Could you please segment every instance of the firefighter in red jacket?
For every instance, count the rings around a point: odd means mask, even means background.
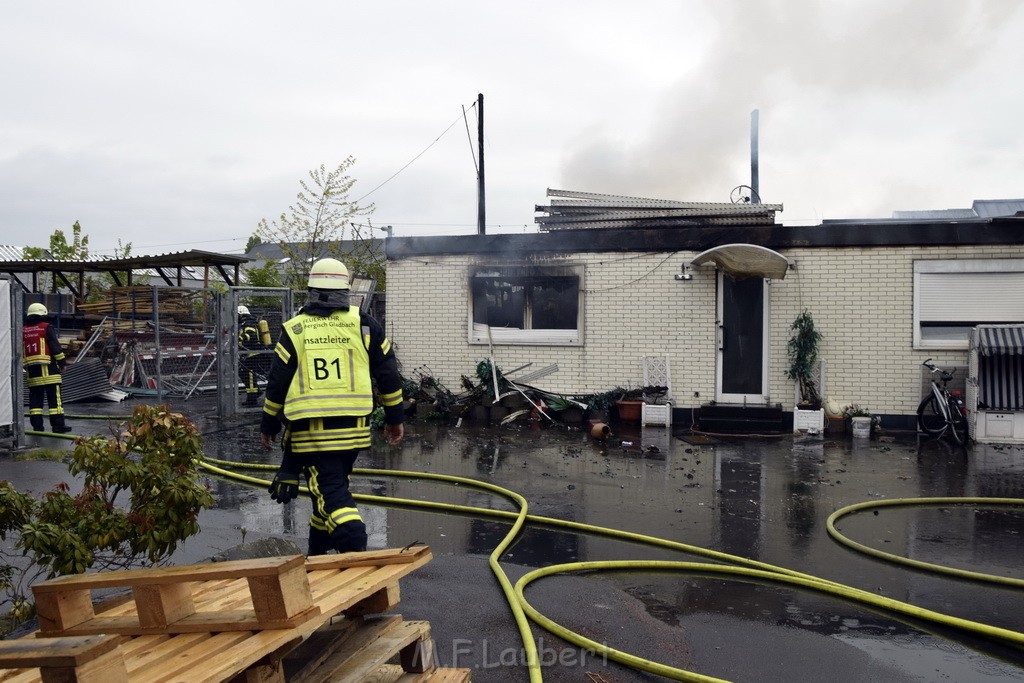
[[[300,473],[305,476],[314,507],[310,520],[309,555],[366,550],[367,532],[349,488],[349,477],[359,450],[371,446],[370,415],[374,407],[373,380],[385,415],[385,433],[390,444],[399,444],[403,437],[402,383],[396,355],[379,322],[349,304],[349,273],[343,262],[326,257],[313,264],[308,281],[308,300],[297,316],[285,322],[273,358],[266,389],[261,427],[261,441],[268,450],[284,424],[282,463],[269,489],[273,499],[284,504],[297,497]]]
[[[61,374],[67,362],[55,328],[46,319],[48,312],[43,303],[33,303],[28,308],[23,330],[23,362],[27,375],[27,384],[29,391],[29,415],[32,428],[38,432],[44,429],[43,414],[44,398],[47,404],[51,429],[54,433],[66,433],[72,430],[66,425],[61,398]]]

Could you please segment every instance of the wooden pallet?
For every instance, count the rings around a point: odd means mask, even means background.
[[[374,680],[384,663],[397,657],[408,680],[466,680],[422,677],[436,675],[427,623],[402,621],[401,617],[371,618],[364,616],[393,609],[399,600],[398,579],[431,560],[429,548],[422,547],[309,557],[298,556],[61,577],[33,587],[39,607],[40,631],[18,640],[0,642],[0,680],[4,683],[157,681],[267,683],[284,680],[284,657],[310,637],[329,640],[321,655],[305,666],[307,683],[328,672],[336,681],[341,668],[345,680]],[[92,589],[131,586],[132,596],[93,606]]]

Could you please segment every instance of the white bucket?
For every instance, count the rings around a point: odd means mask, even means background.
[[[854,438],[870,438],[871,432],[871,417],[851,417],[852,429],[852,434]]]

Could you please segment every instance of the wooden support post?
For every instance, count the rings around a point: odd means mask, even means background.
[[[95,615],[91,599],[90,590],[86,588],[79,590],[69,590],[61,592],[44,592],[34,591],[37,614],[40,630],[43,634],[60,632],[93,619]]]
[[[382,613],[390,610],[397,606],[400,600],[399,584],[395,582],[373,593],[343,612],[346,617],[351,617]]]
[[[132,588],[140,626],[144,628],[164,629],[170,624],[195,613],[191,582],[137,585]]]
[[[247,577],[257,622],[285,621],[314,607],[311,590],[306,569],[304,564],[296,564],[278,574]]]
[[[435,665],[434,643],[428,632],[422,639],[413,642],[400,650],[399,655],[401,667],[404,671],[412,673],[422,673],[433,669]]]

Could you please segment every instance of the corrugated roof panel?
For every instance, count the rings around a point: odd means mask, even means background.
[[[569,199],[553,199],[549,205],[535,205],[536,212],[548,215],[534,217],[541,231],[574,229],[635,228],[691,228],[709,225],[774,224],[775,214],[784,208],[779,204],[704,202],[686,202],[548,189],[548,196],[565,197]]]
[[[24,248],[20,246],[0,245],[0,261],[5,261],[20,260],[23,258]]]
[[[1011,216],[1020,211],[1024,211],[1024,199],[1001,199],[999,200],[975,200],[973,204],[974,211],[978,216],[985,217],[994,217]]]

